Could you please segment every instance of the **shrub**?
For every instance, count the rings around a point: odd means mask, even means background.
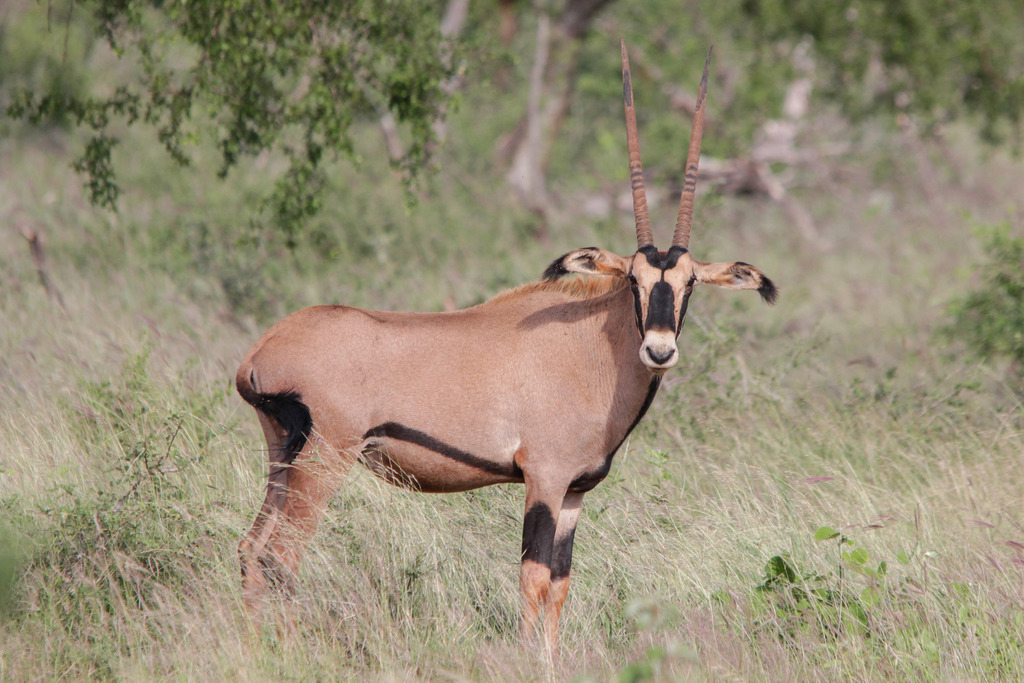
[[[989,260],[981,266],[982,283],[960,300],[954,302],[951,308],[953,319],[945,331],[949,335],[962,341],[974,352],[984,358],[1005,357],[1011,361],[1011,370],[1017,381],[1024,380],[1024,238],[1011,237],[1009,222],[994,227],[990,234],[986,248]]]

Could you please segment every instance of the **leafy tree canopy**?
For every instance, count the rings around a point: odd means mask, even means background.
[[[189,146],[212,126],[220,159],[219,175],[226,176],[240,159],[269,149],[282,151],[291,163],[273,193],[272,204],[279,225],[290,230],[318,209],[318,189],[324,182],[321,165],[339,154],[352,156],[352,125],[359,113],[391,113],[398,122],[407,124],[412,134],[402,164],[412,171],[423,166],[433,134],[431,126],[448,99],[441,86],[453,71],[452,47],[441,40],[439,3],[422,0],[336,0],[312,3],[302,0],[193,0],[170,3],[159,0],[81,0],[57,9],[50,5],[51,23],[70,31],[73,13],[87,13],[101,37],[129,69],[108,75],[120,80],[88,94],[71,87],[25,87],[12,96],[6,108],[8,115],[34,122],[66,118],[91,130],[90,138],[75,167],[86,174],[92,202],[113,208],[119,194],[110,155],[118,140],[113,124],[143,122],[154,129],[169,154],[182,165],[189,164]]]
[[[92,131],[76,167],[86,175],[92,200],[113,207],[118,194],[110,157],[124,125],[147,124],[177,161],[189,164],[191,149],[214,136],[223,177],[242,159],[269,149],[285,154],[291,165],[278,182],[270,204],[277,223],[292,234],[319,206],[319,190],[325,185],[324,164],[340,156],[353,156],[353,125],[358,119],[391,113],[406,128],[405,169],[422,169],[451,89],[446,87],[465,58],[455,40],[441,36],[443,3],[420,0],[338,0],[330,2],[247,0],[193,0],[170,3],[159,0],[52,0],[47,6],[53,36],[65,28],[65,61],[69,42],[91,42],[96,34],[119,56],[122,67],[101,75],[105,83],[84,87],[74,81],[72,68],[53,68],[50,82],[29,79],[17,90],[5,78],[7,56],[0,53],[0,102],[9,116],[35,122],[68,120]],[[708,45],[715,43],[717,77],[710,110],[722,123],[706,141],[710,154],[741,156],[764,120],[778,117],[787,86],[797,77],[813,77],[815,96],[835,101],[850,118],[878,115],[911,117],[927,129],[933,124],[968,116],[989,142],[1020,141],[1024,102],[1024,3],[1016,0],[698,0],[687,2],[614,3],[603,0],[564,0],[547,3],[506,2],[526,27],[542,10],[564,17],[587,16],[589,29],[568,35],[581,49],[559,52],[577,61],[563,71],[578,77],[580,97],[572,103],[572,115],[589,123],[558,138],[563,159],[552,159],[552,167],[577,168],[578,157],[620,140],[621,108],[616,78],[619,36],[636,48],[637,79],[650,78],[685,90],[695,83]],[[666,104],[665,87],[638,87],[650,161],[686,148],[687,126],[679,126],[679,112]],[[507,48],[497,47],[497,12],[477,4],[463,41],[479,41],[491,56],[506,50],[526,76],[534,47],[528,30]],[[467,63],[467,88],[486,78]],[[614,118],[614,134],[599,125]],[[803,64],[795,57],[801,50],[810,56]]]

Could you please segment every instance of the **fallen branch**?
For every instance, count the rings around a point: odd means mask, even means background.
[[[67,313],[63,297],[50,276],[47,268],[44,247],[44,238],[41,232],[32,229],[23,223],[20,227],[21,233],[28,243],[32,260],[40,282],[46,292],[49,299],[57,304],[63,313]]]

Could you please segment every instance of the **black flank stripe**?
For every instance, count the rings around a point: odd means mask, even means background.
[[[506,476],[512,478],[516,476],[516,467],[512,465],[506,465],[488,460],[459,449],[420,431],[395,422],[387,422],[371,429],[364,434],[363,438],[367,439],[371,437],[392,439],[417,445],[464,464],[492,474]]]

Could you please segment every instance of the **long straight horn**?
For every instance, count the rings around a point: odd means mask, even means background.
[[[672,245],[688,248],[692,219],[704,120],[704,107],[706,95],[708,72],[711,55],[711,48],[709,48],[696,102],[683,186]]]
[[[650,225],[639,146],[637,128],[627,50],[624,41],[620,41],[621,45],[623,72],[623,88],[631,185],[638,243],[638,248],[654,245],[653,235]]]

